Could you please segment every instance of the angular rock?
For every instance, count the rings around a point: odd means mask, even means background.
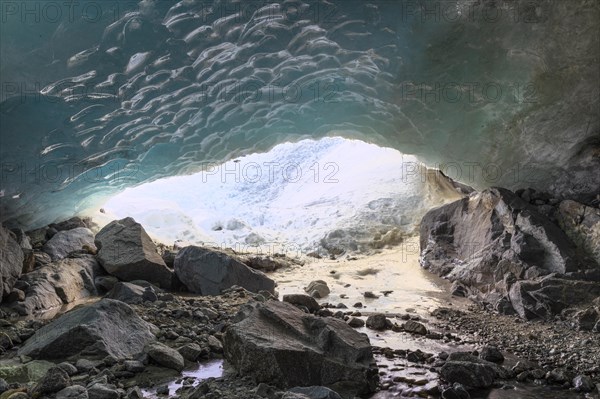
[[[154,302],[158,299],[153,287],[147,287],[145,288],[134,284],[121,282],[117,282],[112,289],[106,296],[106,298],[115,299],[130,304],[137,304],[142,303],[145,301]]]
[[[63,359],[83,357],[93,359],[102,359],[109,355],[117,360],[131,358],[140,354],[147,343],[155,340],[154,334],[157,330],[156,326],[144,321],[125,303],[109,299],[103,299],[93,304],[76,308],[63,315],[40,329],[19,349],[18,354],[40,359]]]
[[[447,381],[451,383],[458,383],[476,388],[486,388],[492,385],[496,377],[496,373],[493,368],[488,365],[470,362],[460,361],[447,361],[440,370],[440,375]]]
[[[119,399],[120,397],[119,391],[117,391],[115,386],[100,383],[96,383],[88,388],[88,395],[89,399]]]
[[[408,332],[411,333],[422,335],[427,335],[428,332],[426,327],[421,323],[411,320],[407,321],[403,324],[403,329]]]
[[[288,295],[284,295],[282,299],[285,302],[295,305],[303,306],[307,308],[311,313],[319,310],[320,306],[316,300],[312,296],[300,294],[290,294]]]
[[[529,204],[510,191],[502,188],[492,188],[432,210],[424,216],[421,225],[421,265],[430,271],[483,293],[479,299],[486,304],[497,306],[500,298],[509,298],[513,307],[521,317],[548,317],[563,309],[555,303],[567,298],[566,294],[556,302],[552,296],[544,298],[540,295],[525,298],[525,294],[539,288],[518,286],[525,277],[531,279],[575,272],[584,266],[575,245],[563,231]],[[564,291],[568,285],[551,290]],[[502,303],[502,308],[510,312],[510,308]]]
[[[353,317],[348,320],[348,325],[354,328],[359,328],[365,326],[365,321],[357,317]]]
[[[577,312],[573,317],[574,322],[577,329],[583,331],[593,331],[600,321],[600,307],[591,307]]]
[[[59,260],[65,258],[70,252],[82,250],[86,246],[95,250],[96,248],[94,244],[94,235],[92,231],[85,227],[80,227],[70,230],[60,231],[54,235],[51,239],[46,242],[42,250],[49,255],[53,261]]]
[[[501,363],[504,361],[504,357],[502,353],[494,346],[485,346],[480,350],[479,357],[482,359],[490,362],[497,363]]]
[[[56,366],[64,370],[70,376],[72,376],[78,373],[78,371],[76,367],[72,364],[68,362],[63,362],[59,364]]]
[[[59,391],[71,385],[72,385],[71,379],[66,371],[59,367],[52,367],[41,380],[33,389],[32,396],[37,397],[46,394],[54,393]]]
[[[185,363],[183,356],[175,350],[159,342],[152,342],[147,344],[143,351],[158,364],[164,367],[173,369],[179,371],[183,370]]]
[[[600,295],[600,284],[595,282],[561,279],[550,275],[545,277],[532,280],[518,281],[510,288],[509,295],[512,306],[519,316],[527,320],[539,318],[547,318],[554,314],[558,314],[565,308],[582,303],[590,302]]]
[[[55,367],[54,363],[41,360],[35,360],[22,364],[7,366],[0,366],[0,378],[13,382],[23,383],[36,382],[42,379],[51,368]]]
[[[575,201],[565,200],[560,203],[557,215],[558,223],[565,232],[578,247],[582,249],[585,254],[594,260],[596,264],[600,264],[600,209],[584,205]]]
[[[23,251],[18,243],[15,239],[15,235],[7,229],[0,225],[0,304],[2,301],[2,297],[10,293],[16,281],[20,276],[22,272],[24,259]]]
[[[84,298],[98,294],[94,283],[94,279],[105,272],[93,256],[89,255],[83,255],[77,258],[66,258],[22,276],[21,280],[28,284],[25,300],[16,304],[14,308],[22,315],[29,315],[39,311],[46,310]]]
[[[141,225],[132,218],[128,217],[123,219],[114,221],[105,226],[95,237],[95,243],[98,250],[98,259],[108,273],[124,281],[131,281],[139,279],[146,280],[162,288],[169,289],[172,284],[173,272],[167,266],[157,251],[156,246]]]
[[[385,315],[383,314],[375,314],[368,316],[368,317],[366,321],[366,326],[371,329],[378,330],[384,330],[389,327],[388,325],[388,321]]]
[[[322,280],[316,280],[309,283],[305,290],[311,297],[318,298],[323,298],[330,294],[330,290],[328,286],[326,282]]]
[[[202,247],[189,246],[180,250],[175,259],[174,266],[176,275],[191,292],[206,295],[219,295],[221,291],[236,285],[244,288],[249,291],[257,293],[262,290],[274,294],[275,282],[261,272],[250,268],[233,257],[223,252]]]
[[[274,301],[244,306],[238,315],[242,320],[226,329],[223,345],[226,358],[241,375],[251,376],[258,382],[264,382],[281,387],[308,386],[326,386],[338,392],[348,391],[358,395],[367,394],[375,390],[378,378],[377,370],[369,367],[373,358],[370,344],[366,335],[358,333],[341,320],[328,317],[323,318],[304,313],[291,304]]]
[[[65,220],[61,222],[55,223],[50,224],[48,227],[56,229],[58,232],[68,230],[79,228],[90,228],[92,224],[90,219],[76,216],[69,219]]]
[[[205,354],[208,354],[208,350],[204,349],[195,343],[191,343],[181,347],[177,349],[180,354],[187,360],[191,362],[194,362],[198,360],[198,358]]]
[[[94,282],[99,292],[106,292],[110,291],[119,280],[116,277],[112,276],[101,276],[94,279]]]
[[[501,258],[510,261],[521,272],[534,265],[550,272],[563,273],[577,270],[579,266],[574,245],[562,230],[509,190],[498,188],[492,188],[432,210],[425,215],[421,223],[421,263],[423,267],[435,273],[471,286],[476,286],[501,280],[504,274],[498,275],[496,266]]]
[[[23,264],[22,273],[29,273],[34,269],[36,260],[34,254],[30,239],[22,229],[18,229],[13,231],[15,234],[16,240],[23,252],[24,257]]]
[[[575,390],[579,392],[590,392],[595,389],[594,388],[594,384],[590,377],[583,375],[578,375],[573,379],[572,384]]]

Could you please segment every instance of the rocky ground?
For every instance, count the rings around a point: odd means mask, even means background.
[[[130,399],[142,397],[312,399],[420,397],[443,398],[596,398],[600,390],[600,304],[597,260],[599,217],[597,207],[567,201],[557,202],[523,191],[519,195],[495,188],[432,211],[422,222],[421,250],[411,254],[384,253],[378,258],[339,257],[292,259],[279,254],[259,255],[194,246],[178,249],[156,245],[137,222],[130,218],[114,221],[95,234],[87,220],[76,218],[29,232],[0,228],[0,286],[2,293],[0,328],[0,399]],[[454,282],[445,295],[439,297],[431,290],[435,283],[418,268],[418,255],[424,267]],[[428,282],[409,293],[395,293],[410,284]],[[463,242],[465,234],[480,241]]]

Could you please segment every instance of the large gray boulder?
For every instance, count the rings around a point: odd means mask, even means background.
[[[21,280],[28,284],[25,300],[12,305],[21,315],[30,315],[36,312],[47,310],[98,294],[94,282],[95,278],[106,274],[93,255],[83,255],[77,258],[66,258],[35,270],[22,276]]]
[[[342,320],[327,317],[323,318],[304,313],[293,305],[272,300],[264,304],[258,303],[244,307],[236,317],[239,322],[230,326],[225,333],[223,342],[225,357],[241,375],[251,376],[258,382],[264,382],[284,388],[299,386],[326,386],[342,394],[362,395],[373,392],[377,384],[377,370],[370,367],[373,358],[368,336],[355,331]]]
[[[195,246],[189,246],[179,251],[175,259],[174,268],[178,278],[191,292],[206,295],[219,295],[221,291],[235,285],[241,286],[249,291],[257,293],[263,289],[274,294],[275,282],[259,271],[250,268],[235,258],[221,251]]]
[[[9,294],[13,287],[15,282],[21,274],[23,266],[24,257],[23,252],[19,244],[15,239],[14,234],[0,224],[0,304],[2,301],[2,297]]]
[[[545,216],[537,212],[535,208],[510,191],[502,188],[491,188],[430,211],[423,218],[420,229],[421,265],[426,269],[450,280],[467,286],[475,298],[503,312],[509,313],[515,310],[524,317],[525,312],[515,309],[522,304],[513,302],[518,301],[520,289],[515,283],[524,280],[538,281],[546,276],[572,274],[586,268],[596,268],[595,264],[590,265],[582,262],[575,245],[563,231]],[[556,313],[552,311],[534,312],[543,318]],[[541,304],[545,308],[559,308],[549,304]],[[548,299],[538,295],[538,301]],[[530,298],[522,298],[526,303]]]
[[[122,302],[110,299],[103,299],[93,304],[75,308],[40,329],[19,349],[18,354],[32,357],[38,359],[51,359],[56,360],[77,359],[82,357],[90,359],[102,359],[109,355],[117,360],[133,358],[141,354],[146,344],[156,340],[155,335],[157,327],[141,319],[130,306]]]
[[[50,256],[53,261],[59,260],[65,258],[70,252],[81,250],[85,246],[93,250],[97,249],[94,244],[94,235],[91,230],[85,227],[79,227],[69,230],[60,231],[44,244],[43,249]]]
[[[551,275],[533,280],[516,281],[511,287],[509,291],[509,296],[512,306],[519,316],[526,319],[548,318],[553,315],[558,314],[563,310],[569,307],[590,302],[600,296],[600,283],[592,281],[587,281],[563,279]]]
[[[514,273],[518,278],[523,277],[527,269],[534,266],[546,273],[564,273],[578,270],[579,266],[574,245],[562,230],[509,190],[498,188],[492,188],[429,211],[423,218],[420,229],[421,263],[423,267],[435,273],[466,284],[479,286],[500,281],[504,275],[497,264],[502,260],[506,262],[504,268]]]
[[[125,281],[146,280],[162,288],[170,289],[172,284],[173,272],[168,269],[162,258],[158,253],[156,246],[141,225],[132,218],[128,217],[123,219],[114,221],[105,226],[95,237],[95,243],[98,248],[98,259],[108,273]]]

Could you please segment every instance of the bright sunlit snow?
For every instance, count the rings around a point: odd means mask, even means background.
[[[409,232],[413,227],[414,217],[424,208],[425,184],[416,159],[394,150],[358,141],[335,138],[327,138],[317,141],[309,140],[279,145],[267,153],[250,155],[219,165],[207,163],[198,174],[168,178],[128,189],[108,201],[104,206],[108,220],[130,216],[143,225],[151,236],[167,244],[207,244],[243,250],[250,246],[266,246],[273,244],[292,246],[305,250],[316,249],[320,240],[335,229],[349,237],[373,236],[374,232],[384,233],[395,227]]]

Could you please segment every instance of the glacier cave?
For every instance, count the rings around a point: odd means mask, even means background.
[[[600,390],[600,1],[591,0],[1,0],[0,17],[0,399],[132,399],[149,398],[218,399],[495,398],[595,398]]]

